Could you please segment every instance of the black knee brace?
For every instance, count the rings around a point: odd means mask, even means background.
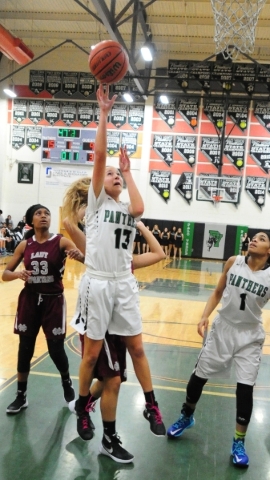
[[[248,385],[240,383],[237,383],[236,396],[236,422],[241,425],[245,426],[249,424],[252,412],[253,406],[253,386]]]
[[[48,351],[51,358],[56,366],[56,367],[60,373],[66,373],[69,369],[69,364],[67,356],[64,347],[64,339],[47,339]]]
[[[204,386],[208,379],[204,379],[197,376],[193,373],[191,376],[187,386],[186,396],[186,400],[188,403],[195,404],[197,403],[201,395]]]
[[[31,359],[32,359],[35,347],[36,337],[30,337],[22,335],[20,335],[18,354],[17,371],[20,373],[26,373],[30,371],[30,367]]]

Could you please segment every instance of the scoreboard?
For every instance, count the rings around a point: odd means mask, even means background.
[[[41,148],[42,156],[41,161],[48,163],[75,164],[87,164],[92,165],[94,158],[94,146],[96,131],[88,129],[63,128],[47,127],[43,127],[42,132],[42,150]]]

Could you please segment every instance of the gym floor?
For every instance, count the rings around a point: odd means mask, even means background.
[[[270,480],[270,422],[268,414],[270,407],[269,381],[270,353],[270,306],[264,310],[264,324],[267,335],[258,380],[254,392],[254,410],[246,441],[246,447],[250,460],[249,469],[236,469],[231,462],[230,451],[235,424],[235,382],[233,374],[229,379],[212,381],[207,384],[196,411],[196,424],[179,439],[169,440],[165,437],[159,438],[151,435],[148,422],[143,418],[144,397],[133,371],[132,364],[128,355],[128,381],[122,385],[117,414],[117,430],[125,448],[136,456],[132,464],[117,464],[107,457],[98,454],[102,433],[102,425],[98,402],[95,413],[90,415],[96,427],[94,438],[89,442],[84,442],[77,436],[75,415],[70,413],[64,401],[60,378],[47,353],[43,333],[39,334],[29,379],[28,394],[29,407],[13,417],[4,413],[7,406],[16,396],[16,362],[18,339],[12,332],[18,294],[22,287],[20,280],[12,282],[0,282],[2,335],[0,341],[0,393],[1,425],[0,480],[152,480],[156,479],[209,480],[235,480],[243,477],[247,480]],[[167,427],[178,418],[185,395],[185,389],[202,343],[196,328],[206,301],[217,282],[223,267],[224,262],[185,260],[165,260],[154,266],[139,270],[135,273],[141,285],[141,304],[145,349],[150,363],[155,392]],[[79,282],[84,266],[68,260],[64,281],[68,308],[68,324],[74,311]],[[80,349],[78,337],[69,326],[66,345],[74,387],[78,393],[78,369],[80,361]],[[1,258],[0,273],[5,267],[5,259]]]

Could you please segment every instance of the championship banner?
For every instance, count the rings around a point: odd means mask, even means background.
[[[46,167],[45,172],[45,187],[54,187],[58,188],[61,187],[65,188],[70,185],[79,178],[84,177],[89,177],[89,171],[81,169],[60,167],[62,166],[50,167]]]
[[[234,71],[234,81],[242,83],[247,93],[251,94],[252,93],[253,93],[255,87],[256,67],[254,64],[248,63],[241,63],[239,64],[235,64]]]
[[[80,75],[76,72],[62,72],[62,91],[69,96],[71,96],[77,92],[78,90],[78,75]]]
[[[15,148],[13,149],[18,150],[25,145],[25,128],[22,126],[13,125],[12,128],[12,148]]]
[[[94,109],[94,121],[97,125],[99,123],[100,113],[100,109],[98,105],[99,104],[95,104]]]
[[[194,130],[198,125],[198,117],[199,103],[199,99],[194,98],[190,98],[182,99],[182,97],[179,101],[177,112],[181,114],[182,118],[183,117],[187,124],[189,124]]]
[[[242,247],[242,238],[244,234],[248,232],[248,227],[246,226],[238,226],[236,232],[235,244],[235,248],[234,255],[241,255]]]
[[[180,177],[175,187],[175,189],[184,199],[189,205],[191,201],[193,194],[192,195],[193,189],[193,180],[194,176],[193,172],[183,172]]]
[[[245,101],[240,101],[230,100],[229,103],[227,112],[232,121],[243,131],[245,131],[247,127],[248,114],[249,102]]]
[[[267,129],[269,133],[270,131],[270,102],[266,102],[262,103],[259,102],[255,104],[254,113],[255,116],[261,125]]]
[[[154,134],[153,139],[153,143],[152,147],[165,162],[169,167],[170,167],[173,162],[173,135],[166,135]]]
[[[76,102],[62,102],[61,105],[61,120],[68,126],[69,126],[76,121],[77,117],[77,106]]]
[[[226,139],[223,152],[226,156],[239,171],[243,170],[244,165],[245,151],[245,139],[237,138],[231,138],[231,137]]]
[[[270,169],[270,140],[251,140],[250,149],[250,155],[261,168],[264,172],[268,174]]]
[[[169,60],[168,65],[168,76],[172,78],[178,77],[177,78],[178,81],[183,80],[187,82],[188,82],[189,72],[189,63],[188,61],[176,60]]]
[[[194,78],[199,81],[200,84],[203,90],[208,91],[210,87],[211,71],[211,67],[210,63],[206,64],[204,64],[200,62],[191,62],[189,70],[190,78]]]
[[[40,121],[44,119],[44,104],[43,100],[29,100],[28,107],[28,117],[32,122],[36,124],[40,122]]]
[[[120,146],[120,132],[118,131],[112,130],[114,131],[107,131],[107,152],[110,156],[114,156],[119,152]]]
[[[126,145],[128,156],[132,156],[137,150],[137,148],[138,134],[134,132],[122,132],[122,137],[121,141],[122,147],[125,147]]]
[[[220,157],[221,153],[220,144],[220,139],[216,137],[203,137],[202,140],[201,146],[201,150],[204,154],[211,162],[217,169],[220,163]]]
[[[224,102],[220,100],[206,100],[205,103],[204,108],[204,112],[217,129],[220,131],[222,130],[224,122]]]
[[[89,73],[81,72],[79,74],[79,86],[78,88],[80,93],[86,98],[93,93],[94,93],[95,89],[95,80],[94,76]]]
[[[52,96],[56,94],[62,90],[62,72],[54,71],[46,71],[45,74],[45,90],[49,92]]]
[[[84,102],[78,102],[77,105],[77,109],[78,121],[82,124],[80,125],[86,126],[93,121],[94,121],[94,106],[92,103]]]
[[[184,256],[191,257],[192,255],[193,246],[194,228],[195,225],[194,222],[184,222],[183,225],[183,231],[184,239],[182,249],[182,255]]]
[[[253,177],[249,176],[247,177],[246,178],[246,184],[245,189],[253,201],[257,205],[261,208],[263,207],[265,203],[266,183],[267,179],[263,177]]]
[[[30,70],[29,75],[29,88],[33,93],[38,94],[45,90],[45,71],[43,70]]]
[[[156,101],[155,105],[155,109],[163,121],[171,128],[173,128],[175,124],[176,103],[175,99],[167,104],[166,104]]]
[[[194,167],[195,163],[196,153],[196,137],[194,136],[184,136],[176,135],[175,139],[175,143],[174,150],[192,167]]]
[[[58,121],[59,121],[60,117],[60,103],[58,102],[47,102],[46,100],[45,107],[45,117],[46,121],[50,123],[52,125]]]
[[[258,65],[258,72],[257,77],[260,83],[261,82],[267,86],[268,90],[270,90],[270,75],[269,64],[267,67],[269,68],[265,70],[266,64],[264,68],[262,66]]]
[[[30,126],[26,128],[26,144],[32,151],[36,151],[41,145],[42,133],[42,127],[38,127],[36,126],[32,127]]]
[[[130,83],[128,77],[125,77],[116,83],[111,85],[111,91],[113,94],[117,94],[119,97],[125,93],[125,92],[130,91],[129,84]]]
[[[171,176],[171,172],[165,171],[155,170],[151,170],[150,173],[150,184],[152,187],[161,197],[166,203],[170,198]]]
[[[27,101],[25,100],[20,100],[14,99],[13,104],[13,119],[20,123],[27,118]]]
[[[217,81],[219,82],[221,87],[226,89],[226,85],[227,86],[229,91],[231,88],[233,73],[233,69],[232,64],[223,65],[216,63],[214,63],[212,69],[211,80]]]
[[[222,259],[224,258],[224,251],[226,235],[226,224],[219,224],[213,223],[215,224],[206,223],[205,226],[203,244],[203,249],[202,256],[203,258]]]
[[[111,122],[116,128],[120,128],[121,127],[127,123],[127,105],[125,104],[114,104],[111,111]]]
[[[128,124],[135,130],[136,130],[142,126],[144,122],[144,106],[142,105],[131,105],[129,106],[128,115]]]

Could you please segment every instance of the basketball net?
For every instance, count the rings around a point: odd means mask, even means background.
[[[215,32],[214,39],[216,46],[216,54],[222,53],[225,60],[236,58],[240,52],[248,54],[253,52],[255,41],[255,32],[260,12],[267,0],[211,0],[215,23]]]

